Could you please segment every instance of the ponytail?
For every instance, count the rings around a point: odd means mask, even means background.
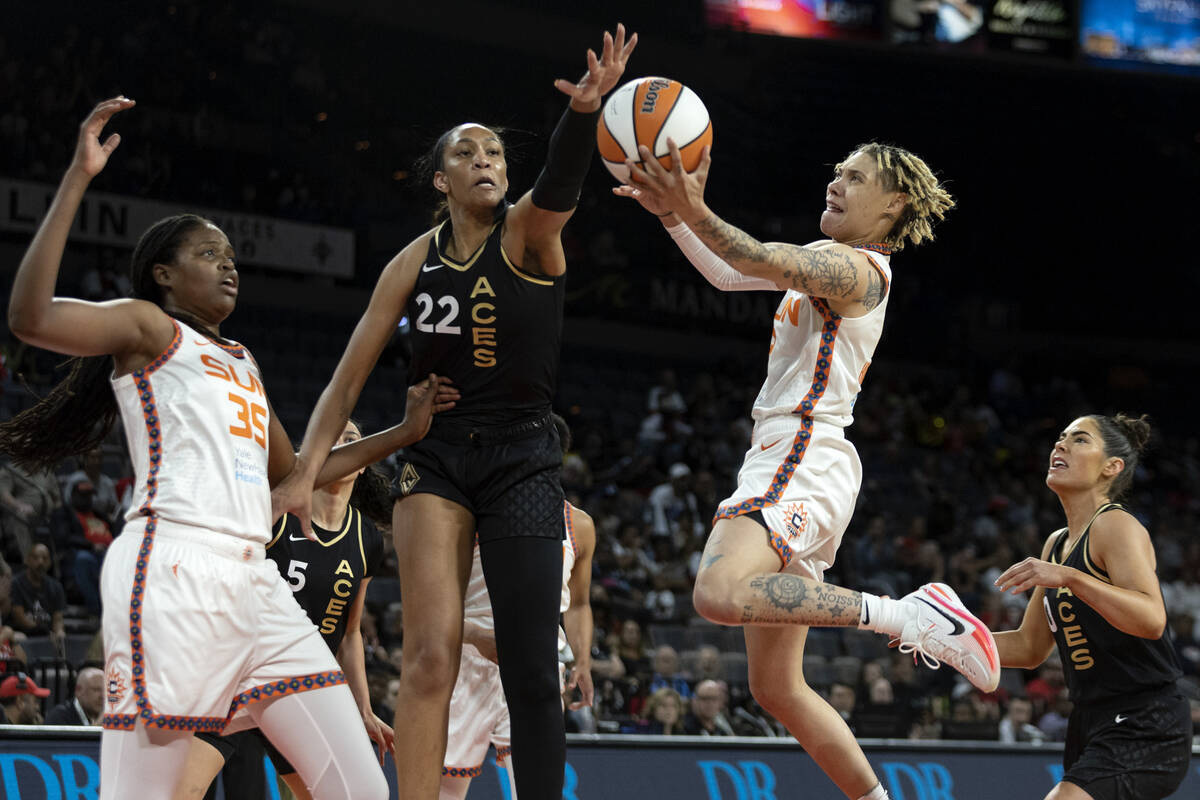
[[[1105,456],[1121,458],[1125,466],[1114,478],[1111,485],[1109,495],[1114,501],[1123,495],[1131,486],[1135,470],[1148,443],[1151,433],[1151,428],[1146,414],[1136,418],[1119,413],[1111,417],[1102,415],[1088,415],[1098,427],[1103,441]]]

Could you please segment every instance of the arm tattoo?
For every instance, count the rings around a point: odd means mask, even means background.
[[[882,302],[885,291],[882,276],[877,269],[872,268],[869,272],[867,289],[862,301],[863,306],[869,311],[875,308]]]
[[[828,250],[812,250],[795,246],[777,247],[765,245],[740,229],[725,222],[711,213],[707,218],[691,226],[694,233],[715,253],[743,274],[756,274],[741,268],[748,261],[781,269],[782,278],[791,284],[792,288],[817,297],[848,300],[858,290],[858,268],[849,255]],[[775,280],[775,275],[764,276]]]
[[[710,214],[706,219],[692,226],[693,232],[715,253],[736,268],[735,262],[739,260],[749,260],[766,264],[770,258],[770,251],[766,246],[743,231],[725,222],[714,214]]]
[[[723,554],[718,553],[709,557],[703,561],[701,569],[711,567],[715,563],[721,558],[723,557]]]

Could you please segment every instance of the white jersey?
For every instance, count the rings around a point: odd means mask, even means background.
[[[759,422],[777,415],[796,414],[843,428],[851,425],[853,407],[882,331],[890,290],[891,272],[887,256],[869,249],[859,248],[879,270],[885,281],[884,296],[879,306],[860,317],[843,317],[832,311],[826,301],[792,290],[786,292],[775,315],[767,376],[754,404],[752,417]]]
[[[263,544],[270,540],[271,508],[267,469],[269,411],[259,369],[249,352],[239,345],[223,346],[184,324],[173,320],[177,334],[166,351],[145,368],[111,380],[128,441],[136,479],[134,498],[126,519],[153,514],[165,520],[200,527]]]
[[[464,616],[478,626],[488,630],[495,629],[492,608],[482,569],[479,544],[475,544],[472,565],[464,601]],[[567,535],[563,542],[563,557],[562,590],[560,605],[560,614],[564,613],[570,606],[569,581],[578,550],[573,531],[571,516],[572,505],[564,501],[564,519]],[[565,641],[565,636],[560,627],[560,651]]]

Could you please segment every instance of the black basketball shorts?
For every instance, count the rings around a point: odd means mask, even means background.
[[[467,508],[475,517],[480,543],[518,536],[531,536],[561,540],[565,534],[563,519],[564,496],[560,482],[562,455],[558,434],[548,414],[525,422],[497,427],[466,427],[435,422],[426,438],[402,450],[392,492],[397,500],[420,492],[437,495]]]
[[[1064,753],[1064,781],[1077,784],[1097,800],[1154,800],[1172,795],[1185,778],[1190,764],[1192,728],[1189,702],[1174,688],[1077,707],[1070,717]]]

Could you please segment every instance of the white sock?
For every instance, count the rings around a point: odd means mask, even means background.
[[[889,796],[887,792],[881,784],[877,784],[875,788],[867,794],[862,796],[859,800],[888,800]]]
[[[893,636],[899,636],[905,624],[913,614],[909,605],[889,598],[877,596],[866,592],[861,592],[862,601],[859,628]]]

